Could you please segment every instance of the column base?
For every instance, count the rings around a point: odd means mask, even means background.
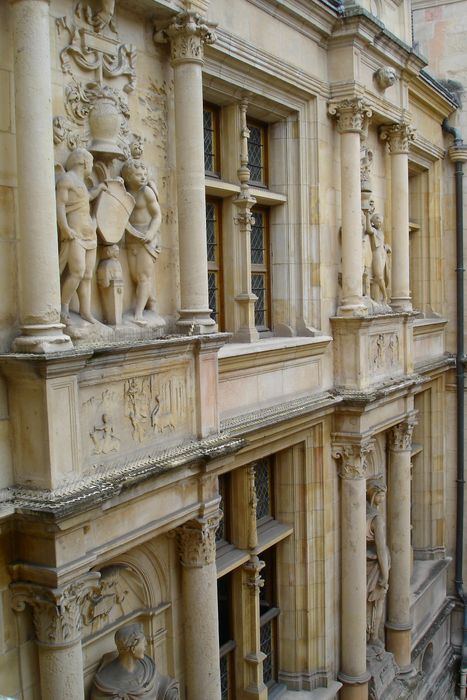
[[[354,677],[341,672],[338,675],[338,680],[342,682],[343,684],[339,694],[340,700],[368,700],[368,684],[371,678],[370,674],[366,672],[360,676]]]
[[[399,625],[390,622],[386,622],[386,649],[393,654],[396,662],[400,669],[401,674],[411,673],[413,669],[411,662],[411,626]]]
[[[412,301],[410,297],[392,297],[390,305],[394,312],[409,312],[413,311]]]
[[[364,317],[368,316],[368,309],[362,301],[361,303],[351,304],[346,303],[339,306],[337,310],[337,315],[343,317]]]
[[[12,342],[12,351],[22,353],[43,354],[61,352],[73,349],[71,338],[63,333],[65,325],[61,323],[55,324],[29,324],[21,326],[21,334]]]
[[[210,309],[180,309],[179,312],[180,317],[176,324],[181,333],[188,335],[199,335],[218,332],[217,323],[210,317],[211,311]]]

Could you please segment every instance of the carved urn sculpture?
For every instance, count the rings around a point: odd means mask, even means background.
[[[178,682],[158,672],[152,659],[145,654],[146,640],[141,625],[137,624],[129,624],[120,628],[115,635],[115,643],[118,651],[105,654],[94,678],[91,693],[91,700],[102,700],[110,698],[114,700],[179,700],[179,687]]]
[[[125,157],[119,145],[119,133],[122,119],[120,110],[115,100],[111,95],[104,95],[97,98],[89,114],[89,125],[92,141],[89,149],[94,156],[99,159],[106,160],[115,158],[124,159]]]

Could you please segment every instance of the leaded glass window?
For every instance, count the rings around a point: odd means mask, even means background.
[[[270,329],[269,279],[269,246],[268,223],[268,213],[266,209],[255,208],[253,211],[254,223],[251,230],[250,244],[251,266],[251,279],[252,293],[258,297],[255,303],[255,327],[262,332]]]
[[[277,680],[277,643],[276,636],[277,632],[276,621],[280,611],[276,604],[276,565],[275,548],[271,547],[263,552],[261,556],[265,564],[261,574],[264,580],[264,585],[260,590],[260,642],[261,650],[266,656],[263,662],[263,680],[268,688],[272,687]]]
[[[220,223],[220,203],[216,200],[206,200],[206,226],[207,248],[208,276],[208,291],[209,307],[212,311],[211,316],[221,328],[222,316],[221,302],[222,298],[221,277]]]
[[[249,122],[247,124],[250,134],[248,141],[248,167],[250,171],[250,181],[258,184],[265,185],[267,180],[266,175],[266,127]]]
[[[257,502],[256,516],[258,521],[273,516],[272,502],[271,466],[269,457],[255,463],[255,486]]]
[[[204,153],[205,169],[206,173],[218,175],[219,173],[219,155],[218,132],[218,110],[212,107],[205,106],[203,110],[204,145]]]

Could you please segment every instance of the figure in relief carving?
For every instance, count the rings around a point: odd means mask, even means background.
[[[366,529],[367,535],[367,643],[378,646],[384,646],[379,636],[379,631],[384,611],[385,599],[387,594],[390,564],[390,556],[386,542],[385,521],[378,508],[385,498],[386,488],[381,479],[371,479],[367,485]]]
[[[147,321],[143,318],[143,312],[146,307],[152,311],[156,311],[156,303],[154,291],[154,266],[160,252],[160,228],[162,217],[156,188],[148,179],[147,169],[141,161],[130,158],[124,164],[121,173],[127,189],[135,199],[135,205],[126,228],[127,238],[128,259],[131,277],[136,289],[136,302],[134,316],[134,321],[139,325],[146,325]]]
[[[95,447],[94,452],[97,454],[107,454],[114,451],[118,451],[120,446],[120,441],[114,434],[114,430],[108,414],[102,414],[102,426],[95,426],[91,432],[90,435]]]
[[[115,4],[115,0],[79,0],[76,6],[75,13],[77,17],[81,17],[89,24],[90,24],[97,33],[102,32],[108,25],[115,34],[117,32],[114,20]]]
[[[119,258],[119,248],[117,244],[111,245],[103,246],[101,252],[101,258],[97,270],[96,278],[101,294],[104,317],[106,323],[113,326],[119,326],[122,322],[123,294],[123,273]]]
[[[153,660],[145,654],[146,640],[140,624],[128,624],[116,631],[115,638],[117,653],[113,652],[104,656],[94,678],[91,694],[91,700],[103,700],[108,697],[114,700],[179,700],[179,684],[171,678],[162,675],[157,671]]]
[[[107,187],[103,182],[89,191],[85,182],[91,175],[93,164],[93,157],[86,149],[78,148],[69,155],[65,165],[65,170],[59,173],[56,184],[56,197],[57,219],[60,236],[60,272],[62,276],[61,305],[62,322],[70,323],[69,305],[74,293],[78,295],[80,316],[87,322],[96,323],[91,311],[91,280],[95,264],[97,247],[96,224],[90,212],[90,203]]]

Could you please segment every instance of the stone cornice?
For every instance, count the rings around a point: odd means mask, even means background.
[[[269,0],[248,0],[249,3],[257,7],[281,22],[290,27],[295,31],[313,39],[331,36],[330,35],[338,13],[330,7],[316,3],[310,4],[308,0],[276,0],[273,5]]]

